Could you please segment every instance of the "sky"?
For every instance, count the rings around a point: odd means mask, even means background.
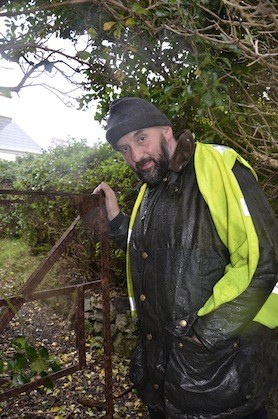
[[[31,86],[22,89],[18,94],[12,93],[12,98],[7,98],[0,95],[0,115],[13,118],[11,119],[45,150],[50,146],[53,138],[65,140],[69,138],[86,138],[88,145],[93,145],[94,143],[105,139],[105,134],[99,123],[94,120],[95,106],[85,111],[78,110],[74,108],[69,108],[53,93],[40,86]],[[0,86],[12,86],[17,84],[20,80],[21,74],[12,63],[0,60]],[[56,85],[60,88],[63,81],[57,74],[51,81],[51,85]],[[42,77],[41,82],[44,81]]]
[[[12,92],[12,98],[7,98],[0,95],[0,115],[13,118],[11,119],[45,150],[50,146],[53,138],[65,140],[69,138],[83,138],[87,140],[88,145],[92,145],[97,142],[105,140],[105,134],[104,130],[98,122],[94,120],[96,105],[92,105],[90,109],[85,111],[77,110],[77,103],[75,108],[70,108],[63,103],[56,95],[43,87],[42,84],[48,84],[64,91],[70,91],[72,88],[60,74],[54,73],[45,73],[32,82],[41,86],[32,86],[23,88],[18,94]],[[17,64],[0,59],[0,87],[17,86],[22,77],[22,73]]]

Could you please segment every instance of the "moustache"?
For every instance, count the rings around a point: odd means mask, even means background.
[[[146,164],[151,161],[152,161],[156,162],[155,161],[153,158],[149,157],[150,158],[145,158],[136,163],[136,169],[139,170]]]

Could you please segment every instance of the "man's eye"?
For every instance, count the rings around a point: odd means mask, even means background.
[[[127,152],[128,148],[129,147],[123,147],[119,149],[120,153],[125,154]]]
[[[145,137],[141,136],[143,137],[139,137],[138,140],[138,142],[142,142],[145,141]]]

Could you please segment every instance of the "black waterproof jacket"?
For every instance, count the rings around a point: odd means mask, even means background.
[[[249,287],[236,299],[221,306],[213,312],[200,318],[197,313],[211,295],[213,287],[223,275],[225,267],[229,262],[229,253],[218,236],[208,208],[197,186],[193,156],[188,154],[177,171],[170,170],[159,186],[146,192],[137,216],[130,243],[131,268],[138,320],[139,338],[132,357],[130,375],[143,402],[152,408],[163,410],[167,418],[237,418],[248,415],[263,405],[277,385],[278,364],[276,332],[252,321],[277,283],[278,233],[275,217],[255,178],[248,169],[237,162],[233,169],[242,190],[259,238],[260,248],[260,259],[257,269]],[[111,223],[111,238],[124,248],[126,241],[128,217],[121,213]],[[202,343],[195,343],[191,338],[194,333]]]

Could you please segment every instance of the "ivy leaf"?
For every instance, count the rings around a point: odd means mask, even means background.
[[[22,336],[18,336],[13,342],[12,346],[20,348],[26,348],[28,346],[26,338]]]
[[[114,21],[107,21],[109,22],[105,22],[103,25],[103,29],[104,31],[108,31],[112,29],[111,28],[117,23]]]
[[[113,34],[116,39],[119,39],[121,36],[122,31],[122,27],[121,25],[117,25],[116,29],[114,30]]]
[[[221,57],[221,59],[227,66],[227,67],[231,68],[232,67],[231,63],[229,59],[225,57]]]
[[[29,360],[32,361],[38,358],[38,356],[37,352],[34,347],[28,346],[26,349],[26,354]]]
[[[91,38],[92,39],[96,39],[97,37],[97,31],[93,28],[92,27],[88,29],[88,33]]]
[[[39,352],[39,356],[42,358],[47,359],[49,359],[49,354],[47,348],[43,347],[44,348],[40,348],[38,352]]]
[[[91,57],[91,53],[87,52],[89,51],[84,50],[82,51],[77,51],[76,56],[78,58],[84,61],[85,61]]]
[[[22,355],[18,354],[15,354],[15,360],[13,364],[13,370],[16,371],[21,371],[26,369],[27,363],[27,358]]]
[[[207,107],[209,107],[213,105],[214,101],[214,99],[210,92],[208,92],[203,95],[201,100],[203,104]]]
[[[50,367],[54,373],[55,372],[56,372],[60,370],[61,368],[58,362],[57,361],[53,361],[50,363]]]
[[[46,370],[47,368],[46,362],[41,358],[39,357],[32,362],[30,366],[32,372],[40,373]]]
[[[134,27],[136,24],[136,20],[133,18],[128,18],[127,20],[126,18],[125,25],[125,26],[130,27]]]
[[[144,15],[148,14],[147,10],[145,10],[142,6],[137,3],[133,3],[132,7],[135,12],[139,15]]]

